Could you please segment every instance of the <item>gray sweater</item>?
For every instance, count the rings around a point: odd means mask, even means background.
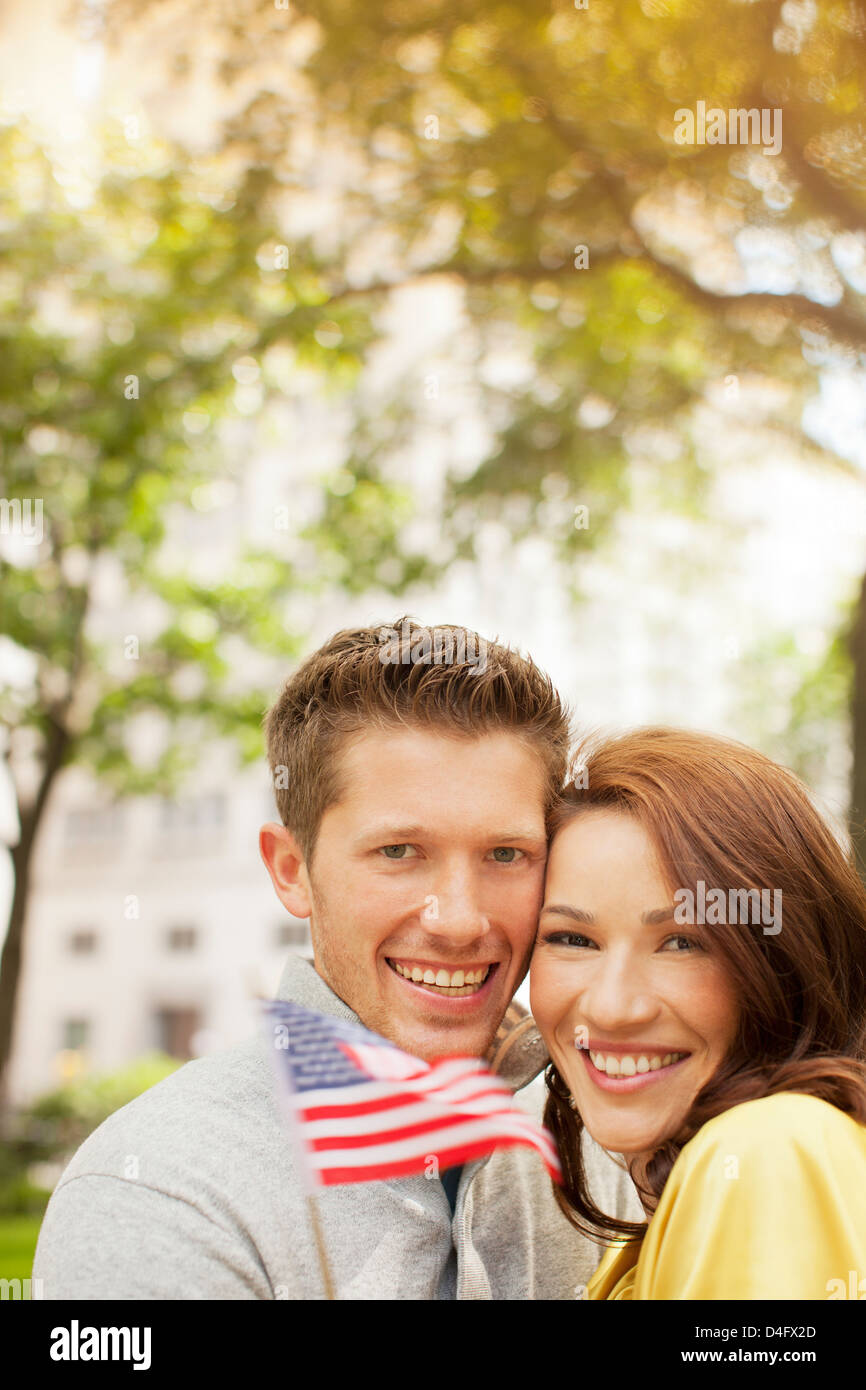
[[[322,1299],[325,1294],[304,1192],[295,1167],[263,1031],[233,1049],[191,1062],[108,1118],[81,1146],[65,1170],[50,1201],[40,1233],[33,1269],[47,1299]],[[457,1299],[579,1299],[603,1252],[571,1228],[556,1205],[541,1159],[531,1150],[514,1147],[466,1164],[461,1174],[453,1218],[442,1182],[419,1177],[322,1188],[315,1199],[337,1298],[349,1300]],[[611,1213],[640,1221],[643,1212],[628,1176],[602,1149],[586,1140],[595,1201]],[[278,997],[335,1017],[359,1021],[305,959],[291,957],[281,979]],[[516,1091],[538,1075],[545,1061],[542,1041],[528,1017],[500,1043],[498,1071]],[[544,1094],[531,1101],[520,1102],[536,1110]]]

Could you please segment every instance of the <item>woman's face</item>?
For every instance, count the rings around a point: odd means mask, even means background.
[[[552,1058],[592,1136],[606,1149],[620,1154],[647,1154],[676,1132],[697,1093],[722,1061],[736,1033],[738,1011],[733,992],[719,959],[701,945],[694,928],[677,926],[673,919],[672,890],[661,875],[652,843],[636,819],[616,811],[592,810],[580,814],[555,835],[548,863],[545,896],[530,974],[532,1010]]]

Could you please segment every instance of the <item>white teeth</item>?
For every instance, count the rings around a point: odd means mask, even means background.
[[[632,1076],[662,1069],[680,1060],[688,1054],[675,1052],[662,1055],[657,1054],[649,1058],[643,1054],[637,1056],[627,1055],[619,1056],[611,1055],[607,1056],[601,1052],[594,1052],[589,1054],[596,1069],[612,1077],[625,1076]]]
[[[398,974],[415,983],[424,983],[450,992],[463,994],[475,992],[476,988],[482,984],[489,972],[491,966],[481,967],[474,971],[457,970],[452,973],[443,967],[434,971],[431,967],[424,968],[417,966],[411,967],[392,961],[393,967]]]

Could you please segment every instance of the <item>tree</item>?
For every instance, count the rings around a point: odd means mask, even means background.
[[[186,199],[188,155],[167,153],[161,169],[137,168],[127,145],[101,201],[122,255],[116,258],[86,214],[28,215],[8,238],[27,326],[3,366],[3,481],[7,500],[47,494],[48,539],[37,564],[6,563],[2,604],[15,644],[37,655],[37,701],[3,693],[14,746],[31,737],[38,748],[36,794],[24,804],[16,879],[23,882],[46,798],[73,745],[106,774],[128,768],[124,731],[133,710],[167,697],[167,714],[216,717],[228,682],[220,646],[227,625],[249,642],[282,640],[266,626],[290,573],[263,553],[254,585],[198,585],[156,567],[168,508],[214,478],[207,422],[235,397],[235,371],[276,390],[280,352],[298,366],[324,371],[358,416],[340,478],[305,539],[348,587],[421,575],[423,559],[400,554],[400,523],[411,503],[394,481],[405,441],[434,414],[448,433],[458,380],[450,355],[430,369],[439,379],[438,407],[411,371],[386,409],[371,411],[352,387],[377,338],[376,313],[399,284],[446,277],[463,290],[466,317],[461,366],[492,436],[482,458],[449,474],[442,497],[447,536],[435,559],[472,555],[480,517],[501,515],[518,535],[542,526],[562,555],[577,563],[629,503],[635,458],[653,461],[667,505],[699,508],[713,443],[704,413],[724,394],[716,428],[741,412],[764,450],[775,440],[837,468],[846,461],[802,432],[802,408],[823,369],[842,363],[859,372],[866,343],[862,110],[866,21],[862,1],[611,0],[601,3],[390,0],[382,6],[244,0],[207,18],[209,45],[179,41],[184,21],[193,40],[203,22],[200,6],[109,0],[109,34],[163,43],[173,84],[216,51],[220,83],[246,82],[253,96],[225,122],[212,159],[198,162],[204,196]],[[135,679],[105,678],[106,655],[86,635],[90,574],[116,549],[128,582],[181,610],[162,642],[151,642]],[[707,108],[782,112],[782,150],[775,156],[751,145],[679,143],[677,112]],[[340,214],[321,236],[284,237],[292,198],[322,185],[325,154],[341,153]],[[88,337],[35,328],[45,284],[76,263],[66,291],[97,320]],[[864,819],[866,621],[854,621],[854,829]],[[512,344],[530,364],[522,384],[501,384],[491,369],[502,343]],[[171,676],[199,663],[206,678],[203,704],[172,692]],[[3,977],[16,978],[21,927],[10,928]],[[130,375],[146,384],[131,412],[117,387]],[[594,520],[589,535],[573,525],[574,506],[589,506]],[[0,984],[0,1059],[10,1004]]]
[[[298,655],[301,638],[286,621],[286,599],[326,584],[309,559],[328,550],[330,580],[348,588],[370,586],[386,561],[393,590],[429,571],[427,561],[404,550],[399,533],[407,502],[400,489],[363,474],[323,485],[323,506],[338,499],[345,524],[325,535],[320,519],[301,527],[294,519],[290,481],[272,501],[272,545],[251,546],[238,520],[219,579],[196,577],[177,525],[208,510],[228,486],[240,498],[245,473],[236,431],[267,417],[267,401],[285,402],[285,376],[349,384],[376,330],[361,305],[330,316],[331,332],[321,331],[323,293],[309,253],[300,269],[280,268],[280,237],[253,170],[234,187],[211,166],[195,168],[177,151],[106,135],[104,179],[88,183],[22,129],[0,128],[0,157],[11,172],[0,209],[3,268],[0,294],[18,320],[5,316],[0,364],[0,617],[6,672],[0,687],[3,754],[18,803],[20,838],[12,848],[14,890],[0,969],[0,1078],[11,1048],[34,851],[58,775],[73,762],[88,768],[117,793],[170,792],[213,735],[231,738],[247,760],[261,755],[261,717],[273,692],[241,674],[249,662],[287,663]],[[145,710],[161,717],[164,736],[159,753],[144,761],[132,738],[135,716]]]
[[[835,469],[847,460],[803,433],[802,411],[822,371],[842,364],[861,374],[866,346],[866,144],[862,119],[866,81],[866,9],[861,0],[758,0],[523,1],[437,0],[350,7],[342,0],[293,0],[292,6],[249,0],[208,21],[218,80],[254,95],[222,128],[219,145],[290,189],[313,186],[324,149],[355,161],[342,189],[344,211],[328,240],[328,311],[375,299],[403,281],[446,276],[464,288],[470,375],[493,439],[476,468],[452,475],[443,506],[456,554],[471,555],[481,515],[500,515],[519,534],[542,526],[563,555],[579,560],[588,538],[571,524],[572,504],[591,506],[595,542],[630,497],[630,464],[639,451],[655,459],[670,506],[698,507],[713,450],[710,434],[696,426],[698,408],[725,392],[728,412],[716,421],[721,432],[738,413],[757,431],[757,455],[782,444]],[[866,813],[866,616],[852,625],[854,771],[850,822],[858,846]],[[757,116],[761,139],[747,117],[752,144],[698,141],[698,105]],[[518,344],[532,365],[523,385],[496,386],[488,369],[502,341]],[[131,0],[111,0],[107,32],[134,45],[140,32]],[[357,271],[360,253],[387,234],[388,256],[378,274]],[[286,132],[310,124],[318,135],[307,161]],[[146,16],[156,42],[167,8],[157,0]],[[781,122],[779,151],[763,135],[763,114]],[[184,7],[170,7],[172,52],[178,53],[177,29]],[[685,112],[694,115],[696,143],[681,142]],[[198,25],[201,13],[190,5],[186,23]]]

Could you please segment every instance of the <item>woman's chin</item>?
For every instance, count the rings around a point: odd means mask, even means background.
[[[575,1102],[585,1129],[599,1145],[610,1152],[628,1157],[652,1152],[660,1146],[672,1131],[669,1117],[661,1121],[659,1116],[611,1114],[609,1108],[595,1104],[581,1095],[576,1095]]]
[[[585,1129],[600,1146],[609,1152],[619,1154],[627,1158],[646,1153],[658,1147],[659,1140],[656,1135],[629,1127],[601,1124],[595,1126],[587,1120],[584,1120]]]

